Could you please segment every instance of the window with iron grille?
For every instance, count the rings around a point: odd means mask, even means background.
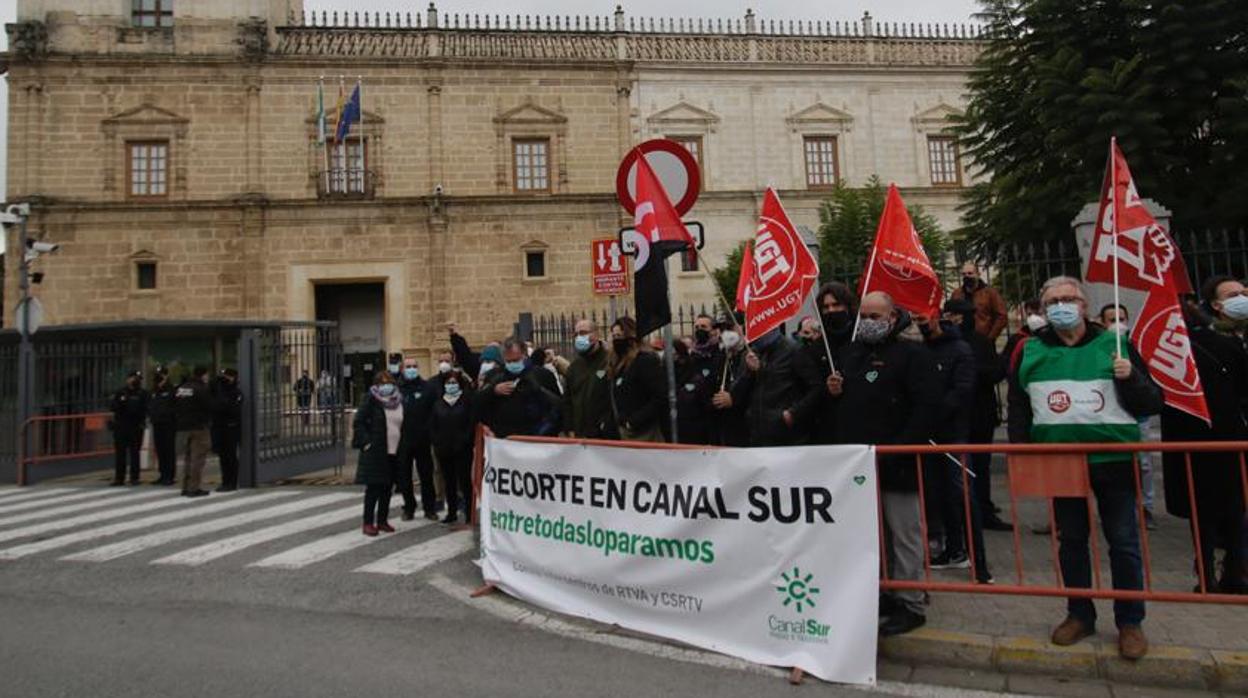
[[[132,26],[145,28],[166,27],[173,27],[173,0],[132,0]]]
[[[329,145],[330,161],[330,168],[327,185],[330,194],[362,194],[366,192],[368,155],[367,139],[362,141],[359,137],[347,137],[342,144],[333,144]]]
[[[959,154],[956,141],[953,137],[945,136],[928,136],[928,145],[929,163],[931,175],[931,181],[933,185],[961,185]]]
[[[804,140],[804,148],[806,171],[806,187],[814,189],[835,187],[839,177],[839,166],[837,152],[837,138],[833,136],[806,136]]]
[[[128,193],[131,198],[144,198],[165,197],[168,193],[168,163],[169,155],[168,141],[127,142]]]
[[[513,140],[513,178],[515,192],[550,192],[549,138]]]

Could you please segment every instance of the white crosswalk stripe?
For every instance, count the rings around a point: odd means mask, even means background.
[[[31,488],[27,488],[12,486],[8,486],[4,487],[0,487],[0,501],[10,496],[18,494],[28,494],[34,492]]]
[[[61,560],[100,562],[119,558],[139,551],[169,543],[294,513],[319,506],[335,503],[358,496],[351,493],[332,493],[270,507],[265,507],[223,518],[211,519],[203,522],[163,530],[62,557]]]
[[[46,489],[30,488],[25,489],[20,489],[0,501],[0,513],[11,510],[13,505],[18,502],[27,503],[37,499],[42,499],[57,495],[74,492],[74,490],[59,488]]]
[[[0,526],[4,526],[46,518],[52,518],[68,514],[118,505],[121,500],[128,503],[155,498],[169,493],[158,490],[149,490],[138,492],[129,492],[121,499],[104,497],[84,502],[77,502],[70,504],[65,504],[47,509],[26,512],[21,514],[0,518]]]
[[[411,575],[431,566],[451,559],[471,550],[474,544],[474,536],[472,530],[463,530],[454,532],[408,548],[356,569],[355,572],[362,572],[395,575]]]
[[[9,506],[0,507],[0,514],[7,514],[36,509],[47,506],[58,505],[68,502],[87,499],[107,500],[127,492],[118,488],[111,488],[89,491],[79,491],[34,501],[27,501]]]
[[[264,503],[279,498],[293,496],[297,492],[272,492],[262,494],[238,496],[219,495],[212,501],[200,504],[197,500],[165,500],[174,505],[183,504],[184,508],[176,511],[124,521],[101,527],[78,531],[60,536],[0,550],[0,560],[12,560],[78,543],[134,530],[138,530],[187,518],[219,513],[223,511]],[[155,502],[137,506],[130,509],[165,503]],[[12,532],[0,532],[1,536]],[[77,517],[81,520],[89,517]]]
[[[376,542],[391,540],[396,536],[420,529],[430,524],[429,520],[421,518],[410,522],[400,522],[395,524],[397,530],[395,534],[385,534],[375,537],[365,536],[357,529],[329,536],[265,558],[250,565],[252,567],[283,569],[299,569],[331,558],[342,553],[348,552]]]
[[[120,507],[69,518],[4,531],[0,531],[0,542],[26,537],[42,535],[58,531],[71,529],[84,525],[144,512],[188,504],[187,500],[177,495],[171,495],[166,498],[140,504]]]
[[[193,566],[201,565],[244,549],[292,535],[342,522],[360,516],[360,506],[352,506],[305,518],[298,519],[273,526],[208,543],[155,560],[152,564],[171,564]]]

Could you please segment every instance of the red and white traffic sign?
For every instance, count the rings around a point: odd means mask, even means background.
[[[624,295],[630,292],[629,270],[618,241],[611,239],[598,239],[591,242],[591,260],[593,293],[597,295]]]
[[[617,197],[620,203],[629,214],[634,214],[636,206],[636,160],[643,155],[659,180],[678,214],[683,216],[691,210],[699,195],[701,186],[701,175],[697,160],[685,147],[670,139],[653,139],[640,144],[629,151],[620,164],[616,179]]]

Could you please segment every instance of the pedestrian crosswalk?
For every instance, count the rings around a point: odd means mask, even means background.
[[[397,521],[401,500],[396,496],[391,503],[395,533],[369,537],[361,534],[362,498],[358,491],[333,489],[279,489],[217,493],[202,499],[187,499],[166,488],[83,488],[0,489],[0,566],[32,557],[70,564],[103,563],[122,560],[171,568],[193,568],[209,565],[276,571],[335,569],[332,561],[341,560],[341,572],[386,575],[413,575],[471,552],[477,543],[474,531],[449,529],[422,518],[407,522]]]

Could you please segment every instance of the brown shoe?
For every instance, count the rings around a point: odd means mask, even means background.
[[[1073,616],[1068,616],[1053,632],[1051,640],[1054,645],[1063,646],[1072,646],[1081,640],[1094,634],[1094,628]]]
[[[1119,628],[1119,654],[1123,659],[1132,660],[1139,660],[1147,654],[1149,646],[1147,638],[1139,625],[1130,625]]]

